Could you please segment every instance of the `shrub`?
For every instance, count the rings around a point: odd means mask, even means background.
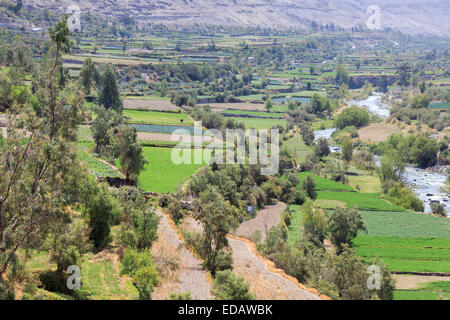
[[[414,211],[419,212],[424,212],[424,206],[421,200],[417,198],[413,192],[408,188],[403,186],[399,183],[396,183],[387,193],[388,200],[395,204]]]
[[[256,298],[249,290],[249,284],[245,282],[243,278],[236,276],[230,269],[225,271],[221,271],[217,273],[214,282],[213,294],[220,300],[253,300]]]
[[[186,292],[184,293],[172,293],[170,299],[173,300],[184,300],[182,301],[192,300],[191,294],[190,292]]]
[[[88,210],[90,217],[90,221],[89,225],[92,229],[90,236],[90,239],[94,241],[95,248],[100,249],[104,248],[110,241],[110,228],[113,215],[113,207],[105,189],[98,189],[96,194],[93,195],[89,204],[88,205]]]
[[[322,158],[326,157],[330,154],[330,150],[328,140],[324,138],[322,138],[317,141],[317,142],[314,149],[315,154],[320,158]]]
[[[159,282],[159,275],[154,264],[149,266],[143,267],[137,270],[133,278],[133,283],[137,289],[139,293],[139,300],[151,300],[151,296],[153,292],[155,286],[157,286]]]
[[[351,107],[346,109],[340,113],[337,117],[335,121],[336,127],[342,129],[348,126],[354,126],[358,128],[364,126],[369,123],[370,117],[369,112],[364,108],[360,108],[356,106]]]
[[[152,257],[149,251],[138,252],[138,250],[130,249],[125,250],[121,263],[122,265],[121,274],[128,274],[133,278],[138,270],[145,267],[150,267],[154,265]]]
[[[446,217],[445,207],[441,204],[437,202],[433,202],[432,204],[431,202],[431,209],[433,213],[433,214],[440,215]]]
[[[311,175],[308,175],[303,181],[302,185],[302,189],[306,194],[308,197],[314,200],[317,198],[317,193],[315,189],[316,185]]]

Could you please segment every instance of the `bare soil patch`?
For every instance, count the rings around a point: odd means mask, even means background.
[[[358,130],[359,138],[361,141],[368,142],[376,143],[386,141],[390,135],[397,133],[401,133],[402,129],[399,128],[395,125],[383,122],[378,123],[373,123],[366,127],[362,128]]]
[[[199,104],[199,106],[204,106],[209,105],[214,111],[218,111],[218,112],[230,109],[230,110],[234,110],[255,111],[266,111],[265,106],[264,104],[248,103],[212,103],[208,104]]]
[[[251,240],[255,232],[260,231],[261,235],[261,241],[264,241],[266,239],[270,229],[276,226],[280,223],[280,218],[281,214],[286,207],[285,203],[278,203],[278,204],[266,207],[258,212],[256,218],[246,221],[239,226],[233,234],[240,237],[246,238]]]
[[[418,288],[421,284],[432,282],[443,281],[450,281],[450,276],[443,276],[445,277],[437,276],[430,276],[410,275],[393,275],[393,276],[396,281],[396,289],[401,290],[406,290]]]
[[[149,100],[141,99],[143,100],[135,99],[123,99],[123,104],[125,109],[136,109],[143,110],[166,111],[173,111],[177,109],[178,108],[174,105],[168,100]]]

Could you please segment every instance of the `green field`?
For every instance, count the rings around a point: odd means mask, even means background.
[[[151,124],[176,125],[184,124],[189,126],[195,123],[187,114],[173,113],[153,111],[149,111],[131,110],[125,109],[123,113],[125,117],[129,118],[128,123]]]
[[[139,187],[146,191],[152,192],[165,193],[174,192],[177,186],[181,185],[183,183],[203,165],[195,164],[182,164],[178,165],[173,162],[171,157],[173,149],[169,148],[147,147],[143,147],[143,153],[148,162],[144,170],[140,175],[138,180],[139,182]],[[192,158],[194,156],[192,151]]]
[[[345,203],[347,204],[347,207],[352,208],[356,206],[361,210],[376,211],[405,211],[405,209],[396,205],[391,204],[384,200],[378,198],[378,194],[372,193],[346,192],[320,191],[319,190],[317,200],[333,200]]]
[[[303,180],[309,175],[311,175],[316,185],[315,189],[318,190],[347,191],[351,192],[355,191],[351,186],[343,184],[327,179],[321,177],[310,173],[311,172],[302,172],[298,174],[301,182],[299,186],[300,187]]]
[[[403,212],[363,211],[361,213],[364,221],[368,229],[368,235],[373,236],[406,237],[405,238],[425,237],[444,238],[450,237],[450,219],[446,219],[426,214],[419,213]]]
[[[119,173],[113,168],[107,164],[95,158],[85,151],[82,150],[78,152],[78,156],[81,162],[86,164],[88,167],[89,172],[97,177],[109,177],[114,178],[119,177]]]
[[[263,129],[269,129],[277,125],[286,126],[286,120],[284,119],[262,119],[254,118],[256,119],[251,118],[231,117],[231,119],[233,119],[238,123],[242,123],[244,124],[246,128]]]
[[[271,118],[278,118],[283,117],[283,114],[281,113],[268,112],[260,111],[252,111],[234,110],[226,110],[221,112],[222,114],[231,115],[249,115],[258,117]]]
[[[354,247],[358,255],[369,261],[376,257],[380,257],[389,267],[391,271],[404,272],[427,272],[450,273],[450,238],[412,238],[388,237],[358,236],[354,242]]]
[[[290,208],[292,217],[290,226],[288,228],[288,234],[287,243],[292,247],[296,247],[297,243],[301,240],[302,236],[302,221],[300,209],[302,207],[298,205],[290,205]]]
[[[88,260],[89,256],[84,257],[84,260],[80,267],[81,271],[81,289],[77,292],[89,300],[122,300],[137,299],[138,295],[137,289],[133,285],[131,279],[124,277],[120,277],[119,272],[119,265],[114,265],[111,260],[104,260],[92,262]]]
[[[443,298],[450,299],[450,294],[446,293],[432,292],[419,290],[421,291],[405,290],[398,290],[394,291],[394,300],[437,300],[441,298],[442,297]]]
[[[293,154],[296,160],[300,163],[305,161],[307,157],[308,154],[313,152],[313,151],[312,147],[306,145],[304,141],[300,135],[299,134],[295,134],[292,138],[288,140],[283,142],[283,147],[286,147],[289,152]]]

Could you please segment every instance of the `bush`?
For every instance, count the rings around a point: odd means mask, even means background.
[[[157,286],[159,282],[159,275],[154,264],[149,266],[143,267],[137,270],[133,278],[133,283],[137,289],[139,293],[139,300],[151,300],[151,296],[153,292],[155,286]]]
[[[354,126],[358,128],[364,126],[369,123],[370,117],[369,112],[364,108],[360,108],[356,106],[351,107],[346,109],[341,112],[337,117],[335,121],[336,127],[342,129],[348,126]]]
[[[105,189],[98,189],[96,193],[92,197],[90,202],[88,205],[88,210],[90,217],[90,221],[89,225],[92,229],[90,236],[90,239],[94,241],[95,248],[100,249],[104,248],[110,241],[110,228],[113,215],[113,207]]]
[[[422,168],[426,168],[435,164],[437,159],[437,154],[439,151],[439,146],[436,139],[423,136],[419,136],[415,141],[412,148],[411,152],[411,156],[412,160],[418,164]]]
[[[121,275],[125,274],[129,275],[133,278],[138,270],[145,267],[149,267],[154,266],[154,263],[151,255],[149,251],[138,252],[138,250],[130,249],[125,250],[121,263],[122,263]]]
[[[253,300],[257,298],[249,291],[249,284],[245,282],[243,278],[236,276],[230,269],[225,271],[221,271],[217,273],[214,282],[213,294],[220,300]]]
[[[308,197],[314,200],[317,198],[317,191],[315,190],[316,186],[314,180],[311,175],[308,175],[304,180],[302,184],[302,189]]]
[[[190,292],[186,292],[184,293],[172,293],[171,296],[170,300],[184,300],[182,301],[192,300],[191,294]]]
[[[14,300],[15,298],[15,294],[14,289],[10,284],[10,283],[2,279],[4,278],[0,277],[0,300]]]
[[[222,271],[230,269],[232,269],[232,263],[233,261],[232,254],[222,249],[221,250],[220,249],[215,257],[215,262],[216,270],[218,271]]]
[[[183,217],[182,209],[180,204],[177,200],[173,199],[172,200],[168,206],[168,211],[173,221],[174,221],[176,225]]]
[[[417,198],[413,192],[408,188],[403,186],[399,183],[396,183],[387,193],[388,200],[395,204],[414,211],[419,212],[424,212],[424,206],[421,200]]]
[[[431,202],[431,209],[433,213],[434,214],[446,217],[445,206],[437,202],[433,202],[432,204]]]

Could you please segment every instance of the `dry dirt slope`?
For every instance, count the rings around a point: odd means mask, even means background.
[[[155,0],[85,0],[81,1],[67,0],[24,0],[25,8],[49,8],[59,12],[70,4],[79,5],[83,11],[89,10],[96,14],[119,15],[125,13],[138,21],[145,22],[159,22],[181,24],[204,23],[204,24],[261,26],[285,28],[296,26],[310,26],[312,21],[328,24],[332,23],[338,26],[349,27],[361,24],[365,25],[368,17],[367,8],[372,5],[378,5],[381,9],[382,26],[414,33],[434,33],[450,35],[450,22],[448,18],[450,10],[450,2],[446,0],[213,0],[167,0],[163,1]]]

